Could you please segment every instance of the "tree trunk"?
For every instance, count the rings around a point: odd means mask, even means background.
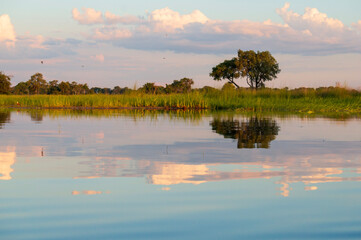
[[[233,80],[233,78],[228,81],[233,84],[238,88],[240,88],[238,84],[236,84]]]

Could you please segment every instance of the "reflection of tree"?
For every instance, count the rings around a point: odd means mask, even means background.
[[[43,121],[43,113],[40,111],[31,111],[30,114],[31,120],[35,122],[39,123]]]
[[[6,111],[4,112],[0,111],[0,129],[2,129],[3,125],[8,122],[10,121],[10,112],[6,112]]]
[[[227,120],[215,119],[211,122],[212,130],[219,134],[223,135],[226,138],[238,139],[238,148],[268,148],[271,141],[275,139],[279,131],[279,127],[274,119],[263,118],[253,117],[246,121],[232,120]]]

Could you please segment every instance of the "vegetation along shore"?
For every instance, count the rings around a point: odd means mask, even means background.
[[[189,78],[182,78],[164,86],[158,86],[154,83],[146,83],[142,87],[130,89],[126,87],[102,88],[97,87],[89,88],[87,84],[79,84],[75,82],[61,82],[54,80],[47,82],[41,73],[33,74],[28,81],[18,83],[15,87],[11,87],[11,77],[0,71],[0,107],[23,108],[40,108],[95,109],[141,108],[156,109],[201,109],[270,112],[290,112],[321,113],[337,112],[342,113],[361,113],[361,91],[340,86],[330,87],[287,89],[271,89],[265,87],[265,81],[272,81],[280,71],[277,62],[269,52],[239,51],[237,57],[223,62],[214,67],[210,75],[216,81],[226,80],[227,82],[220,90],[207,86],[192,90],[193,80]],[[242,88],[234,81],[238,78],[245,78],[249,88]]]
[[[79,109],[126,108],[189,109],[208,109],[217,110],[226,109],[242,111],[306,112],[313,113],[332,112],[361,113],[361,92],[354,90],[350,90],[345,88],[335,87],[312,89],[297,89],[293,90],[281,89],[261,89],[256,91],[249,89],[236,89],[224,87],[223,89],[208,88],[196,89],[188,93],[153,94],[136,91],[119,95],[103,94],[75,95],[0,95],[0,106],[4,107],[27,108],[75,108]]]

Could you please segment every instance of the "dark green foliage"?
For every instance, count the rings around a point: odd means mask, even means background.
[[[111,94],[129,94],[134,90],[129,89],[131,88],[126,87],[122,88],[118,86],[116,86],[116,88],[115,86],[111,92]]]
[[[42,74],[41,73],[37,73],[33,75],[32,75],[30,79],[28,81],[29,90],[30,94],[46,94],[47,92],[47,83]]]
[[[58,80],[52,80],[54,81],[50,81],[48,85],[48,89],[47,93],[49,94],[56,95],[60,94],[61,92],[60,88],[58,84]]]
[[[147,94],[159,94],[164,93],[164,87],[160,86],[156,86],[155,83],[147,83],[145,84],[144,84],[142,88],[139,89],[139,91],[140,91]]]
[[[27,82],[21,82],[17,84],[13,89],[13,94],[19,95],[30,94],[29,87],[29,83]]]
[[[215,67],[212,68],[212,73],[211,71],[210,76],[214,78],[214,80],[219,81],[226,79],[230,82],[229,83],[233,84],[238,88],[239,88],[238,84],[235,83],[234,80],[240,77],[240,71],[237,64],[238,60],[237,58],[234,58],[230,60],[225,60],[224,62],[219,64]]]
[[[245,77],[248,85],[252,88],[258,89],[264,86],[265,81],[270,81],[277,77],[277,74],[281,71],[277,62],[273,56],[268,51],[260,52],[259,51],[255,52],[251,50],[250,51],[246,51],[238,50],[238,59],[237,64],[241,74],[241,77]]]
[[[6,75],[2,72],[0,70],[0,94],[9,94],[11,89],[11,77],[7,75]]]
[[[145,84],[140,88],[137,90],[143,93],[150,94],[160,94],[181,93],[187,93],[191,92],[192,88],[192,86],[194,83],[192,79],[188,78],[183,78],[179,80],[174,80],[172,84],[167,84],[165,88],[161,86],[156,86],[155,83],[147,83]]]
[[[118,94],[126,94],[131,92],[132,90],[127,87],[123,88],[122,88],[118,86],[116,86],[116,88],[115,86],[111,92],[111,94],[115,95]]]
[[[214,80],[218,81],[226,79],[238,88],[240,86],[233,81],[240,77],[245,78],[248,84],[251,88],[258,89],[265,86],[265,81],[269,81],[277,77],[277,74],[281,71],[277,62],[273,56],[267,51],[261,52],[259,51],[255,52],[251,50],[250,51],[246,51],[238,50],[238,58],[234,58],[230,60],[226,60],[222,63],[218,64],[216,67],[212,68],[210,75]]]
[[[172,84],[169,85],[167,84],[165,89],[167,93],[188,93],[191,91],[191,87],[194,83],[194,81],[192,79],[188,78],[183,78],[180,80],[174,80]]]
[[[97,94],[104,94],[104,92],[105,92],[103,88],[95,87],[94,87],[90,89],[91,92]]]
[[[73,95],[86,94],[89,92],[89,88],[87,84],[77,84],[79,83],[72,81],[74,82],[70,83],[71,90],[71,94]],[[109,91],[110,93],[110,88]]]
[[[79,84],[75,81],[71,82],[64,82],[63,80],[60,84],[58,80],[53,80],[49,82],[46,81],[41,73],[37,73],[32,75],[30,79],[26,82],[19,82],[16,86],[12,88],[12,93],[17,95],[32,94],[32,95],[37,94],[60,95],[58,94],[65,95],[70,95],[89,94],[90,92],[89,88],[87,84]]]
[[[280,128],[274,120],[266,118],[262,118],[252,117],[246,121],[242,121],[230,119],[224,120],[219,119],[215,119],[209,124],[212,126],[212,130],[219,134],[220,134],[227,138],[237,139],[238,141],[237,148],[269,148],[270,142],[274,140],[278,134]]]
[[[63,80],[58,86],[62,95],[67,95],[71,94],[71,86],[69,82],[64,82]]]

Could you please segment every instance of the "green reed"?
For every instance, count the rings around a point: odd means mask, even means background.
[[[220,90],[214,89],[207,91],[196,90],[190,93],[178,94],[161,94],[157,95],[135,92],[130,94],[118,95],[45,95],[0,95],[0,106],[5,107],[28,108],[58,108],[81,109],[111,109],[126,108],[169,109],[195,109],[232,110],[250,112],[293,112],[316,113],[342,112],[349,113],[361,113],[361,92],[354,90],[350,90],[343,88],[322,88],[320,89],[299,89],[295,90],[277,89],[262,89],[258,90],[244,89],[234,89]]]

